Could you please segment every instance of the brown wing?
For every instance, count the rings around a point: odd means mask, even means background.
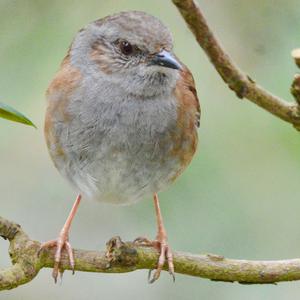
[[[56,166],[57,166],[57,160],[64,158],[65,154],[60,142],[59,132],[61,132],[56,128],[58,124],[67,124],[70,120],[70,116],[68,110],[71,92],[80,84],[82,77],[80,71],[72,66],[71,65],[69,52],[64,59],[59,70],[50,84],[46,92],[47,104],[47,108],[46,112],[44,130],[46,142],[51,156]]]
[[[172,140],[175,141],[172,150],[172,155],[177,156],[181,162],[181,167],[172,179],[175,180],[183,171],[190,162],[196,150],[198,142],[197,127],[199,127],[200,121],[200,106],[192,74],[187,67],[182,64],[183,68],[180,72],[180,76],[177,81],[174,93],[178,104],[177,109],[178,112],[177,117],[177,124],[176,133],[172,136]]]
[[[189,114],[191,114],[194,119],[194,123],[198,128],[200,125],[200,118],[201,112],[199,99],[198,98],[194,80],[192,75],[188,68],[183,64],[182,63],[180,64],[184,67],[183,68],[180,73],[180,77],[177,83],[175,91],[176,95],[179,100],[181,105],[185,111]]]

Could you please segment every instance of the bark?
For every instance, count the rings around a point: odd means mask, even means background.
[[[197,3],[192,0],[171,0],[176,6],[195,37],[198,43],[203,49],[213,65],[229,88],[233,90],[239,98],[246,98],[272,114],[287,122],[291,123],[296,129],[300,130],[300,110],[297,102],[290,103],[272,94],[260,86],[251,78],[245,73],[238,68],[238,67],[226,53],[213,33],[210,29]],[[299,48],[291,52],[297,65],[299,65],[300,57]]]
[[[220,255],[210,254],[197,255],[183,252],[174,251],[174,264],[176,273],[205,278],[217,281],[236,282],[247,284],[257,284],[276,283],[282,281],[300,280],[300,259],[295,259],[275,261],[257,261],[228,259]],[[37,241],[31,240],[19,225],[0,217],[0,236],[10,241],[9,254],[12,262],[12,266],[5,269],[0,269],[0,290],[6,290],[15,288],[32,280],[42,268],[52,268],[54,264],[54,249],[47,249],[38,254],[41,244]],[[154,269],[157,263],[159,254],[154,248],[144,246],[131,242],[124,242],[118,237],[114,237],[107,244],[107,249],[104,251],[74,250],[75,262],[75,270],[78,271],[108,273],[118,273],[131,272],[140,269],[146,269],[150,270]],[[61,265],[61,270],[69,270],[70,268],[67,255],[64,253]],[[167,266],[163,269],[166,270]]]

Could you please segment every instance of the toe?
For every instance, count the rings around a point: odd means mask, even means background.
[[[67,251],[69,259],[69,261],[72,271],[73,276],[75,272],[75,270],[74,272],[75,264],[73,250],[70,243],[68,242],[70,241],[66,241],[65,243],[65,247]]]
[[[54,265],[52,273],[52,277],[53,277],[55,283],[57,283],[57,280],[59,272],[59,262],[55,262]]]
[[[54,256],[55,263],[57,263],[58,263],[58,265],[61,260],[61,256],[62,250],[64,243],[62,241],[58,240],[57,243],[57,247],[55,253],[55,258]]]
[[[175,275],[173,259],[173,254],[167,242],[165,237],[160,237],[158,236],[156,240],[150,240],[147,238],[143,237],[139,237],[134,240],[134,243],[139,246],[150,247],[152,247],[158,250],[160,254],[158,260],[157,267],[154,272],[153,276],[151,276],[153,270],[149,270],[148,277],[148,282],[150,283],[154,283],[158,278],[159,280],[160,275],[166,261],[167,261],[168,265],[168,269],[169,273],[172,277],[174,282],[175,282]]]
[[[152,247],[153,245],[153,241],[145,237],[142,236],[137,238],[132,242],[135,244],[139,246]]]
[[[42,251],[47,248],[51,248],[56,246],[57,244],[57,240],[51,240],[46,242],[45,242],[41,244],[37,254],[39,256]]]
[[[173,254],[170,248],[171,247],[167,247],[166,254],[168,265],[169,273],[172,277],[173,278],[173,282],[175,282],[175,275],[173,259]]]
[[[54,264],[53,268],[52,275],[53,278],[55,283],[57,283],[57,279],[59,274],[63,275],[62,274],[63,270],[60,270],[60,265],[62,253],[64,247],[67,252],[69,260],[69,263],[73,274],[74,274],[75,262],[73,251],[71,245],[67,239],[64,239],[60,237],[56,240],[53,240],[43,243],[40,248],[38,252],[38,256],[43,249],[56,247],[54,259]]]
[[[151,276],[152,270],[149,270],[148,277],[148,283],[151,284],[155,282],[160,276],[161,270],[157,269],[156,269],[151,279]]]
[[[158,260],[157,269],[156,269],[154,274],[152,278],[150,279],[148,278],[149,283],[154,283],[158,278],[159,280],[160,275],[164,265],[166,258],[166,250],[167,248],[165,244],[161,244],[160,251],[159,259]],[[151,272],[150,275],[149,273],[150,277],[151,277]]]
[[[158,261],[157,268],[154,273],[151,279],[151,272],[152,270],[149,271],[148,280],[149,283],[154,283],[158,278],[159,280],[160,275],[166,260],[167,260],[169,273],[172,277],[174,282],[175,282],[175,275],[173,259],[173,255],[171,250],[167,243],[161,243],[160,246],[160,253]]]

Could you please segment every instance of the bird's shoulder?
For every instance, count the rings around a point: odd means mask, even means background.
[[[71,64],[71,60],[70,49],[62,62],[59,69],[54,78],[51,82],[46,92],[46,94],[47,98],[51,97],[52,94],[57,94],[58,92],[66,94],[66,95],[71,93],[79,84],[82,78],[82,74],[81,74],[80,70],[73,65]]]
[[[82,77],[80,71],[71,64],[70,53],[68,52],[66,56],[62,62],[59,69],[54,78],[51,82],[46,92],[47,105],[46,116],[45,114],[44,132],[47,144],[50,149],[54,144],[57,148],[61,149],[55,154],[62,154],[63,152],[55,127],[58,124],[68,124],[71,118],[68,108],[69,105],[72,100],[72,94],[80,84]]]

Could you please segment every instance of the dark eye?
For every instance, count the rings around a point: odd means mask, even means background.
[[[133,48],[133,47],[129,42],[125,41],[121,41],[119,47],[120,45],[120,49],[123,54],[128,55],[132,54],[134,49]]]

